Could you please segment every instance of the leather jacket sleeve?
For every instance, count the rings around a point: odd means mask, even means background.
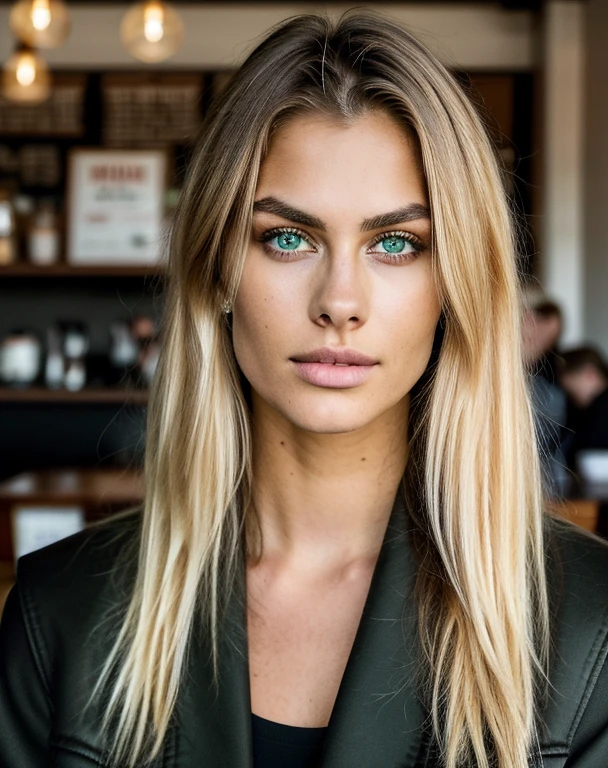
[[[25,625],[18,587],[14,586],[8,595],[0,626],[0,765],[4,768],[46,768],[49,764],[49,737],[51,729],[52,707],[46,682],[43,678],[40,664],[33,649]]]

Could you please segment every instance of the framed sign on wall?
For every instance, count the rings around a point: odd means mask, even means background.
[[[85,526],[84,510],[77,506],[17,505],[12,508],[12,523],[13,545],[15,565],[19,557],[82,530]]]
[[[156,264],[162,259],[164,247],[164,198],[167,185],[168,155],[164,150],[118,150],[78,148],[71,150],[68,163],[67,224],[67,262],[76,265],[123,265]]]

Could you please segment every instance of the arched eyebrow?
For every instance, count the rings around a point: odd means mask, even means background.
[[[253,212],[266,212],[276,214],[294,223],[324,231],[328,230],[326,224],[318,217],[300,210],[291,205],[272,196],[270,196],[254,202]],[[417,203],[411,203],[398,209],[363,220],[359,231],[367,231],[422,219],[430,219],[430,211],[427,206]]]

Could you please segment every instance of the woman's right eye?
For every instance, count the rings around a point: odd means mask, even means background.
[[[298,253],[315,252],[316,248],[306,236],[301,231],[294,228],[287,227],[283,228],[276,228],[265,232],[257,239],[264,244],[265,249],[273,254],[283,258],[289,257],[290,254]]]

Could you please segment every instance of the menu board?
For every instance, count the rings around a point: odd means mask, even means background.
[[[167,175],[167,153],[162,150],[131,150],[75,149],[70,153],[68,171],[67,233],[67,261],[75,265],[124,265],[157,264],[161,259],[164,247],[163,238],[164,197]]]

